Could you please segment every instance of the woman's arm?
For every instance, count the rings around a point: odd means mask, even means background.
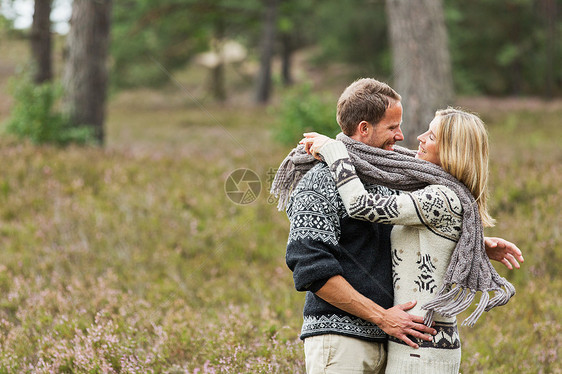
[[[519,262],[524,262],[521,250],[514,244],[501,238],[493,238],[485,237],[485,246],[488,257],[503,264],[509,269],[520,268]],[[332,165],[339,159],[344,159],[348,157],[347,151],[343,145],[331,147],[339,147],[340,149],[330,153],[328,145],[337,141],[316,133],[305,133],[305,139],[301,140],[301,144],[305,144],[305,150],[319,159],[321,159],[320,154],[322,154],[327,162]],[[346,208],[349,212],[352,199],[356,199],[360,196],[369,195],[359,180],[359,184],[354,182],[353,188],[349,188],[352,192],[340,191]],[[353,171],[352,174],[356,174],[352,164],[349,169]],[[325,144],[328,147],[324,148]]]
[[[460,234],[462,218],[460,202],[455,194],[449,189],[443,186],[432,185],[420,190],[399,195],[384,195],[369,193],[365,188],[357,175],[354,167],[349,158],[348,153],[343,143],[335,141],[326,141],[317,151],[329,165],[344,205],[349,215],[353,218],[387,224],[395,224],[412,226],[423,225],[440,235],[456,240]]]

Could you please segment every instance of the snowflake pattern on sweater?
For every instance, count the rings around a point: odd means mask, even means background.
[[[425,226],[435,234],[442,237],[450,240],[456,242],[460,236],[462,228],[462,207],[458,198],[451,190],[443,186],[429,186],[424,189],[413,192],[409,194],[415,206],[418,215]]]
[[[343,204],[335,183],[326,164],[320,163],[309,171],[301,180],[291,195],[287,209],[287,214],[291,223],[287,247],[286,260],[288,267],[292,270],[296,289],[300,291],[307,291],[303,314],[304,318],[301,334],[302,339],[311,336],[325,334],[340,334],[371,341],[386,341],[386,334],[378,326],[351,315],[331,305],[314,294],[332,276],[341,275],[359,292],[384,308],[392,307],[392,266],[390,258],[390,227],[371,223],[350,218]],[[369,192],[383,194],[392,192],[384,186],[365,186]]]
[[[436,291],[440,288],[457,241],[461,235],[462,219],[462,208],[458,196],[450,189],[441,185],[431,185],[413,192],[406,192],[396,195],[384,195],[371,194],[363,188],[362,184],[357,176],[344,146],[338,142],[323,146],[321,151],[336,180],[343,203],[351,217],[376,222],[395,224],[391,234],[391,256],[393,270],[394,304],[401,304],[413,300],[418,302],[408,313],[424,317],[426,312],[421,306],[434,299]],[[421,349],[415,350],[390,336],[386,373],[458,373],[461,356],[460,340],[455,318],[445,316],[435,313],[434,318],[438,332],[431,343],[418,341]]]
[[[443,186],[434,185],[406,194],[411,198],[420,221],[431,231],[437,235],[456,242],[460,235],[462,227],[462,209],[460,201],[451,190]],[[392,224],[402,224],[399,220],[399,209],[397,200],[399,195],[362,194],[354,197],[350,204],[349,214],[355,218],[373,222]],[[357,179],[353,165],[348,157],[334,161],[330,168],[336,181],[336,185],[340,188],[352,181]]]

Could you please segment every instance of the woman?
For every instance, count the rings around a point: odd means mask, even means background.
[[[496,290],[496,297],[489,299],[487,292],[483,292],[478,309],[464,322],[471,326],[483,311],[506,303],[515,291],[509,283],[494,276],[494,272],[483,265],[469,266],[463,265],[477,260],[479,264],[485,264],[480,251],[475,251],[482,236],[482,226],[491,227],[494,222],[487,209],[488,145],[487,133],[483,122],[475,115],[457,109],[445,109],[437,112],[427,131],[418,137],[420,143],[415,158],[438,166],[457,180],[448,180],[435,166],[422,162],[395,164],[384,169],[386,174],[377,181],[396,188],[397,174],[405,176],[405,180],[412,180],[415,173],[424,172],[440,176],[430,180],[440,182],[408,193],[395,191],[393,195],[374,195],[367,192],[358,177],[345,145],[340,142],[315,133],[305,134],[305,150],[318,158],[320,154],[329,165],[348,214],[353,218],[395,225],[391,235],[393,267],[394,305],[416,299],[418,303],[409,313],[424,316],[426,324],[433,322],[438,333],[430,343],[418,339],[420,349],[414,350],[399,339],[390,338],[386,373],[458,373],[461,357],[460,341],[455,316],[471,304],[479,286],[468,279],[489,279],[488,271],[496,284],[488,289]],[[464,230],[463,241],[458,244]],[[355,146],[347,143],[348,148]]]

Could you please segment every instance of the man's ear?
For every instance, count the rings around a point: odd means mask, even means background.
[[[369,123],[366,121],[361,121],[357,126],[357,128],[356,133],[361,136],[367,136],[369,131]]]

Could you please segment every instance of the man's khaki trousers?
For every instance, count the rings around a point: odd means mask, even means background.
[[[373,374],[384,373],[387,357],[384,345],[383,343],[370,342],[355,338],[340,335],[330,334],[308,337],[304,341],[304,346],[306,362],[306,370],[308,374],[345,374],[358,373]]]

